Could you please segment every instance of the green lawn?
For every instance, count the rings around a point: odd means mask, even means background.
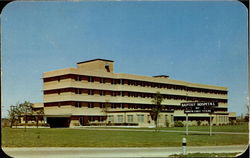
[[[154,132],[153,130],[148,132],[138,131],[115,131],[95,130],[73,129],[57,129],[53,128],[43,129],[27,129],[26,132],[22,129],[8,128],[2,128],[2,146],[9,147],[160,147],[177,146],[181,146],[181,141],[183,137],[185,137],[184,133],[176,133]],[[225,135],[221,134],[210,136],[207,134],[191,134],[187,136],[187,146],[198,146],[221,145],[227,145],[248,144],[248,135]]]
[[[197,157],[201,158],[199,157],[214,157],[212,158],[217,157],[236,157],[237,154],[240,154],[238,153],[189,153],[191,154],[183,155],[170,155],[170,157],[171,157],[180,158],[178,157],[184,158]]]
[[[212,126],[212,131],[215,132],[243,132],[247,133],[249,132],[248,123],[243,123],[240,125],[232,125],[216,126]],[[188,127],[189,131],[205,131],[209,132],[210,126],[190,126]],[[186,129],[186,127],[171,127],[169,128],[159,128],[159,130],[170,130],[185,131]],[[156,130],[153,128],[129,128],[135,130],[139,130],[143,129],[144,130]],[[127,128],[110,127],[102,127],[104,128],[121,129],[129,129]]]
[[[232,125],[216,126],[212,126],[212,131],[217,132],[244,132],[248,133],[249,132],[248,125],[247,123],[243,123],[245,124],[237,125]],[[190,130],[197,131],[209,131],[210,127],[211,126],[192,126],[188,127],[189,130],[192,131]],[[186,130],[186,127],[175,127],[171,128],[163,128],[161,129],[177,130],[184,130],[182,131]]]

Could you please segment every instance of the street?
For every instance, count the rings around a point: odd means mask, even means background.
[[[146,147],[139,148],[133,147],[135,148],[120,148],[116,147],[114,148],[110,147],[104,148],[94,148],[72,147],[43,147],[23,148],[3,148],[3,151],[7,154],[12,157],[23,158],[41,158],[48,157],[52,158],[59,157],[67,158],[86,157],[166,157],[173,154],[181,154],[182,150],[182,146],[178,147],[150,147],[144,148]],[[222,153],[243,152],[247,149],[247,145],[234,145],[230,146],[187,146],[187,153],[195,153],[199,152],[204,153]]]

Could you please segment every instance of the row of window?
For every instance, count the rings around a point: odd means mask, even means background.
[[[125,122],[129,123],[133,123],[135,122],[134,117],[134,115],[127,115],[127,117],[126,115],[127,119],[123,117],[125,116],[124,115],[117,115],[117,119],[116,120],[114,115],[108,115],[108,118],[107,118],[109,122],[114,123],[123,123]],[[143,114],[136,115],[137,117],[137,123],[144,123],[144,121],[145,119]],[[126,119],[126,121],[124,120]]]
[[[219,116],[217,117],[216,118],[216,122],[224,122],[222,123],[228,122],[228,116]]]
[[[199,88],[189,87],[181,85],[177,85],[161,83],[152,82],[144,81],[133,80],[125,79],[119,79],[105,78],[90,76],[86,76],[69,74],[69,75],[58,76],[56,77],[44,78],[44,82],[48,82],[57,80],[59,82],[63,79],[68,79],[70,78],[75,80],[76,81],[80,81],[84,80],[90,82],[97,82],[105,84],[105,83],[116,84],[120,84],[124,85],[125,84],[133,86],[151,87],[154,88],[163,88],[179,90],[183,90],[197,92],[209,93],[220,94],[227,94],[227,91],[219,90],[214,90],[202,88]]]
[[[109,115],[108,116],[107,120],[112,123],[125,123],[123,122],[132,123],[145,123],[147,121],[148,123],[151,119],[150,118],[151,116],[150,115],[138,114],[136,115]],[[170,122],[168,121],[173,122],[174,120],[174,116],[172,115],[165,115],[165,122]],[[136,116],[136,119],[135,117]]]
[[[149,98],[153,98],[155,95],[155,93],[145,93],[137,92],[119,91],[111,91],[86,89],[79,89],[71,88],[67,88],[65,89],[44,91],[44,95],[49,94],[58,93],[60,96],[61,92],[72,92],[76,94],[83,94],[94,95],[96,94],[102,96],[108,95],[113,96],[133,97]],[[218,99],[199,97],[194,97],[188,96],[178,95],[160,94],[166,99],[182,100],[193,101],[213,101],[227,103],[227,99],[223,99],[217,98]]]
[[[104,109],[104,108],[109,109],[115,109],[117,108],[122,109],[126,108],[131,109],[139,109],[150,110],[156,105],[150,104],[137,104],[119,103],[103,103],[85,102],[80,102],[68,101],[64,101],[66,102],[61,102],[45,103],[45,106],[56,106],[61,107],[59,106],[69,105],[73,106],[77,108],[87,107],[90,108],[94,108],[96,107]],[[184,108],[180,106],[174,105],[163,105],[162,111],[163,110],[171,111],[176,110],[184,110]],[[216,108],[215,111],[227,111],[227,108],[223,108],[219,107],[221,108]]]

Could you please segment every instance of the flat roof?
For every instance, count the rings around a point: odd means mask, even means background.
[[[111,62],[115,62],[114,61],[105,59],[98,58],[96,59],[89,60],[80,62],[76,63],[78,64],[87,63],[88,62],[92,62],[98,60]]]

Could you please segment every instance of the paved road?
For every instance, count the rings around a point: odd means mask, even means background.
[[[78,147],[74,148],[70,147],[71,148],[51,147],[43,147],[39,148],[2,148],[9,156],[20,158],[49,158],[54,158],[58,157],[63,158],[96,157],[166,157],[173,154],[180,154],[183,148],[179,147],[164,147],[142,148],[86,148]],[[187,152],[190,153],[204,152],[207,153],[219,153],[228,152],[226,153],[235,152],[244,152],[248,147],[244,145],[235,145],[233,146],[215,146],[191,147],[187,147]]]
[[[76,129],[91,130],[106,130],[121,131],[139,131],[137,132],[141,131],[146,132],[144,131],[149,132],[154,132],[154,130],[140,129],[121,129],[105,128],[97,128],[85,127],[83,128],[68,128],[71,129]],[[242,132],[212,132],[212,134],[232,134],[243,135],[247,135],[250,133]],[[159,130],[159,132],[163,132],[176,133],[186,133],[186,131],[170,130]],[[209,134],[209,131],[188,131],[188,133],[196,133],[205,134]]]

